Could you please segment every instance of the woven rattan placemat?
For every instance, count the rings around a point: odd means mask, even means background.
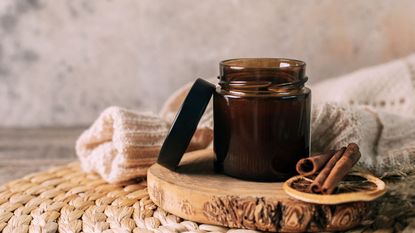
[[[164,211],[156,206],[149,198],[145,181],[136,181],[121,185],[108,184],[97,175],[83,173],[78,163],[72,163],[67,165],[54,168],[44,172],[36,173],[8,183],[0,187],[0,231],[5,232],[117,232],[197,232],[201,233],[206,232],[255,232],[257,231],[230,229],[204,224],[199,224],[181,219]],[[353,230],[353,232],[374,232],[366,228]]]
[[[44,172],[32,174],[25,177],[8,183],[0,187],[0,231],[5,232],[129,232],[140,232],[144,233],[151,232],[228,232],[226,228],[203,224],[199,225],[193,222],[183,220],[176,216],[167,213],[155,205],[148,197],[145,181],[137,181],[133,183],[120,185],[109,184],[102,180],[99,176],[82,172],[77,162],[65,166],[57,167]]]

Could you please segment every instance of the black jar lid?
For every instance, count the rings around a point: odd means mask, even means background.
[[[215,85],[205,80],[199,78],[195,81],[178,112],[170,130],[161,148],[157,162],[161,165],[171,170],[175,170],[179,164],[194,134],[198,124],[215,90]]]

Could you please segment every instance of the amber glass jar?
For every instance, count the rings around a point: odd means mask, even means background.
[[[295,165],[298,160],[309,155],[310,145],[310,118],[311,90],[303,85],[307,80],[305,73],[305,63],[297,60],[274,58],[249,58],[226,60],[220,63],[220,69],[219,84],[214,95],[214,148],[216,155],[215,166],[217,170],[234,177],[250,180],[261,181],[282,181],[295,174]]]

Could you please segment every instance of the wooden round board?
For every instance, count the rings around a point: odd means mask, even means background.
[[[274,232],[304,232],[335,231],[346,230],[357,226],[369,216],[369,202],[357,202],[334,205],[322,205],[302,202],[289,197],[282,189],[282,183],[268,183],[244,181],[221,174],[214,173],[213,166],[214,152],[208,149],[186,153],[181,162],[176,172],[171,171],[158,164],[153,165],[148,171],[147,181],[149,194],[152,201],[167,211],[185,219],[197,222],[219,225],[234,228],[242,228]]]

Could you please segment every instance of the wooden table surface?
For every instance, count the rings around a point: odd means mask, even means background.
[[[76,128],[48,128],[26,129],[22,129],[0,128],[0,185],[11,180],[20,178],[27,174],[43,170],[53,166],[66,164],[77,159],[74,148],[76,139],[86,127],[78,127]]]

